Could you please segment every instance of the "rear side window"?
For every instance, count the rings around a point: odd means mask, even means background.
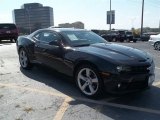
[[[40,41],[47,43],[54,41],[56,41],[60,39],[59,35],[54,32],[46,31],[42,31],[44,32],[40,32],[34,35],[33,38],[34,38]]]
[[[16,29],[16,25],[12,24],[0,24],[0,29],[7,29],[12,30]]]

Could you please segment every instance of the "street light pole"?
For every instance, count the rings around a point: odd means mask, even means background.
[[[142,0],[142,10],[141,23],[141,37],[143,33],[143,20],[144,8],[144,0]]]
[[[111,17],[112,17],[111,12],[111,0],[110,0],[110,32],[111,30],[111,22],[112,18]]]
[[[160,31],[160,19],[159,21],[159,33]]]

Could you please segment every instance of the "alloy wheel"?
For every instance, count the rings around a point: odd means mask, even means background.
[[[28,58],[26,52],[22,49],[21,49],[19,54],[19,58],[21,66],[24,68],[26,68],[28,65]]]
[[[84,68],[80,70],[78,74],[77,79],[78,85],[81,91],[85,94],[91,96],[95,94],[98,90],[99,82],[98,83],[98,78],[96,74],[92,69],[88,68]]]
[[[160,50],[160,43],[158,42],[157,43],[156,42],[154,46],[156,50]]]

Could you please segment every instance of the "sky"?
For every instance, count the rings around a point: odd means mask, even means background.
[[[86,29],[101,29],[108,30],[110,26],[106,24],[106,11],[109,11],[110,7],[110,0],[11,0],[0,0],[0,23],[13,23],[12,12],[14,9],[18,9],[25,3],[40,3],[44,5],[42,6],[48,6],[53,7],[54,15],[54,25],[57,26],[62,23],[70,23],[78,21],[80,21],[84,23]],[[111,0],[112,4],[112,10],[115,10],[115,24],[111,26],[113,27],[111,28],[118,29],[131,29],[132,27],[136,28],[140,28],[141,26],[142,0]],[[145,4],[144,5],[144,27],[158,28],[159,27],[160,15],[160,0],[144,0]]]

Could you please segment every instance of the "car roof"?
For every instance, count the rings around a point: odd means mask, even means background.
[[[64,31],[86,31],[86,29],[82,29],[74,28],[48,28],[44,30],[51,30],[59,32]]]
[[[49,27],[49,28],[38,29],[38,30],[34,32],[27,36],[30,37],[31,37],[39,32],[49,30],[58,32],[67,31],[88,31],[86,29],[82,29],[72,28],[53,28]]]

